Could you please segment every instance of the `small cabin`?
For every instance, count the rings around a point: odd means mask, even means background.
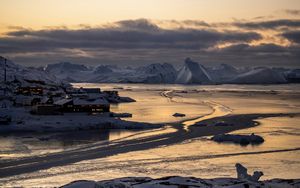
[[[43,89],[42,87],[34,86],[28,86],[26,87],[18,87],[16,90],[16,94],[29,95],[43,95]]]

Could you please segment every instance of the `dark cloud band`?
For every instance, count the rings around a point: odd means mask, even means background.
[[[299,58],[299,36],[300,20],[278,20],[258,22],[239,22],[214,24],[210,24],[200,21],[187,20],[185,21],[169,21],[178,25],[190,26],[192,27],[179,27],[172,29],[165,29],[145,19],[138,20],[128,20],[116,22],[109,25],[96,28],[88,27],[84,27],[80,29],[73,29],[63,28],[55,29],[33,30],[20,27],[0,38],[0,53],[6,55],[11,56],[21,62],[40,63],[40,62],[49,63],[62,60],[68,60],[74,62],[88,62],[93,63],[100,62],[117,64],[122,63],[134,64],[139,62],[146,63],[167,61],[170,62],[179,62],[186,57],[189,56],[205,63],[219,63],[242,64],[249,63],[250,66],[259,64],[274,65],[283,64],[291,66],[296,66]],[[275,30],[280,33],[279,36],[287,39],[293,43],[292,46],[281,46],[274,44],[249,45],[251,42],[262,39],[262,36],[258,33],[265,29],[270,29]],[[219,44],[225,44],[230,44],[227,48],[215,48]],[[224,30],[224,27],[235,28],[235,30],[230,29]]]

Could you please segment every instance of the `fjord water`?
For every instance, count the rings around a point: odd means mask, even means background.
[[[77,179],[93,179],[97,180],[128,176],[145,176],[158,177],[171,175],[192,176],[205,178],[216,177],[235,177],[234,163],[239,162],[249,167],[249,171],[256,170],[262,170],[265,174],[264,179],[280,177],[281,178],[300,178],[300,152],[298,148],[300,143],[300,116],[283,116],[258,119],[259,126],[236,131],[233,133],[244,134],[254,133],[263,136],[265,140],[264,144],[243,146],[232,144],[220,144],[210,141],[208,136],[186,141],[179,143],[152,148],[150,142],[148,150],[132,151],[103,158],[86,160],[64,166],[59,166],[37,172],[18,175],[0,180],[0,185],[11,185],[36,186],[41,184],[45,185],[61,185]],[[175,122],[203,116],[212,113],[212,108],[207,105],[207,101],[222,105],[230,110],[232,114],[275,113],[300,113],[300,85],[273,85],[269,86],[243,85],[232,85],[204,86],[125,84],[75,84],[75,87],[99,87],[103,90],[115,89],[119,90],[120,95],[134,98],[138,102],[121,104],[112,106],[112,112],[128,112],[133,114],[133,118],[127,120],[144,122],[161,123]],[[90,131],[67,133],[45,134],[29,134],[2,136],[0,149],[2,160],[12,158],[19,158],[25,156],[33,156],[52,152],[68,150],[83,147],[94,147],[96,143],[100,143],[109,140],[121,139],[130,135],[135,139],[139,136],[155,134],[150,131],[137,132],[124,130],[102,131]],[[183,118],[176,118],[171,115],[177,112],[188,115]],[[170,98],[163,94],[168,91],[173,91]],[[164,134],[162,130],[158,130],[158,134]],[[175,131],[170,128],[164,131]]]

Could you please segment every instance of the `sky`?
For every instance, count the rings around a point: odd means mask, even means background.
[[[65,61],[89,65],[106,64],[114,64],[122,66],[138,66],[146,64],[167,62],[176,65],[180,65],[186,57],[190,57],[202,64],[209,66],[225,63],[237,66],[299,67],[300,51],[300,0],[294,0],[160,0],[47,0],[0,0],[0,55],[7,57],[16,62],[28,66],[44,66],[49,63],[55,63]]]

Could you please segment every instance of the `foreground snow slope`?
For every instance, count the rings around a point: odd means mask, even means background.
[[[80,188],[84,187],[86,188],[90,187],[92,188],[96,187],[109,188],[121,188],[119,187],[128,188],[164,188],[168,187],[172,188],[189,187],[230,187],[234,188],[255,187],[300,187],[300,179],[290,180],[277,179],[262,181],[258,180],[265,174],[260,171],[254,171],[252,175],[248,173],[248,169],[240,163],[236,163],[237,178],[224,178],[204,179],[192,177],[187,177],[173,176],[154,179],[147,177],[135,177],[121,178],[96,182],[97,181],[88,181],[84,180],[72,182],[62,187],[65,188]]]
[[[190,187],[201,187],[205,188],[210,187],[230,187],[234,188],[257,187],[267,187],[265,188],[274,187],[282,188],[287,187],[300,187],[300,180],[288,180],[276,179],[258,182],[253,182],[245,180],[241,180],[234,178],[223,178],[207,179],[203,179],[191,177],[184,177],[174,176],[172,177],[166,177],[157,179],[153,179],[148,177],[132,177],[116,179],[96,182],[97,181],[88,181],[86,180],[76,181],[66,185],[62,188],[94,188],[98,187],[105,188],[121,188],[119,187],[126,188],[167,188]]]

